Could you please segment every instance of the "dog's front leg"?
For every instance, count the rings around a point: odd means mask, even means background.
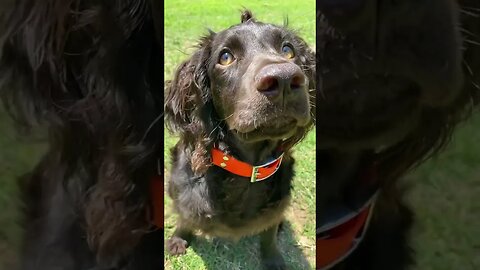
[[[186,249],[188,248],[189,244],[193,238],[193,234],[191,230],[180,225],[177,225],[177,227],[173,235],[170,239],[167,240],[167,251],[172,255],[182,255],[186,253]]]
[[[287,269],[284,261],[282,256],[279,251],[277,246],[277,242],[278,224],[270,228],[260,234],[260,247],[262,259],[262,264],[264,269],[273,270],[283,270]]]

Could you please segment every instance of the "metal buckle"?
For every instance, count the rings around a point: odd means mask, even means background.
[[[252,183],[257,182],[258,170],[263,166],[253,166],[252,171],[252,173],[250,181]]]
[[[282,153],[279,158],[267,163],[260,166],[252,166],[252,174],[250,180],[251,183],[264,180],[276,173],[276,172],[280,166],[283,159],[283,153]],[[259,173],[258,174],[259,169],[270,165],[275,162],[277,162],[278,160],[278,163],[275,169],[270,175],[270,176],[267,176],[261,179],[258,179]]]

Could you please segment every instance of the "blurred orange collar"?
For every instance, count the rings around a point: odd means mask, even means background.
[[[157,169],[156,173],[150,180],[150,190],[151,206],[153,218],[152,222],[157,228],[164,229],[164,187],[163,164],[159,158],[157,161]]]
[[[164,182],[163,175],[157,174],[151,179],[150,184],[151,202],[151,206],[153,210],[153,224],[159,228],[163,229],[164,225]]]
[[[326,270],[331,268],[341,262],[351,254],[356,249],[363,239],[369,225],[369,223],[373,210],[377,195],[376,192],[373,196],[369,197],[367,201],[358,209],[354,211],[349,211],[320,227],[317,231],[317,238],[316,242],[317,254],[316,259],[317,269]]]
[[[272,176],[277,171],[281,164],[283,157],[283,153],[277,158],[273,160],[262,165],[257,166],[253,166],[245,162],[240,161],[233,157],[214,147],[211,152],[212,160],[212,164],[222,168],[234,174],[244,177],[249,178],[251,183],[262,181]]]
[[[335,205],[326,210],[320,224],[317,228],[316,250],[317,254],[316,259],[317,269],[324,270],[330,269],[340,263],[356,250],[363,239],[369,226],[370,221],[379,192],[378,187],[375,183],[377,179],[377,173],[376,164],[374,164],[361,173],[359,181],[361,185],[366,189],[364,195],[360,197],[357,201],[351,202],[347,205]]]

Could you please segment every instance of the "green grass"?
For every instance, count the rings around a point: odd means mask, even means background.
[[[480,135],[480,113],[477,109],[476,115],[460,127],[455,134],[452,142],[444,152],[436,158],[430,160],[421,166],[412,174],[406,177],[408,182],[416,184],[411,194],[411,203],[415,209],[417,221],[414,233],[414,246],[417,250],[418,270],[452,270],[456,269],[469,270],[476,270],[480,269]]]
[[[298,31],[303,38],[314,48],[315,42],[315,2],[310,0],[306,1],[274,2],[268,4],[260,1],[213,1],[166,1],[165,6],[165,78],[171,78],[177,65],[188,57],[194,50],[194,46],[199,37],[207,32],[207,28],[218,31],[240,22],[240,11],[244,7],[250,9],[259,20],[266,22],[282,25],[287,14],[290,27]],[[310,269],[314,266],[315,258],[315,135],[312,131],[303,142],[295,148],[296,168],[297,175],[294,181],[293,201],[287,215],[287,226],[280,236],[280,247],[287,263],[291,269]],[[258,236],[243,239],[237,243],[232,243],[225,240],[197,237],[185,256],[175,257],[165,255],[164,265],[166,269],[259,269]],[[175,216],[171,210],[171,200],[166,196],[165,203],[165,239],[169,238],[173,233],[175,221]],[[170,167],[168,149],[174,145],[176,139],[166,135],[165,142],[166,170]]]
[[[43,153],[44,148],[41,144],[27,143],[28,140],[22,141],[18,140],[11,124],[5,113],[0,106],[0,269],[11,270],[15,269],[21,231],[20,222],[20,216],[18,211],[20,204],[18,197],[18,188],[16,178],[29,171],[34,165],[39,156]]]

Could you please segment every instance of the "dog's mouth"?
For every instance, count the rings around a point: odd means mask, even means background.
[[[278,117],[271,120],[253,124],[251,127],[243,129],[236,128],[232,129],[235,133],[237,137],[244,141],[252,142],[264,140],[276,140],[289,139],[297,133],[299,129],[303,128],[308,124],[293,117]]]
[[[337,82],[333,85],[324,85],[323,93],[318,101],[316,122],[320,138],[319,143],[321,147],[331,147],[342,146],[349,147],[353,145],[360,148],[369,148],[374,146],[394,144],[403,138],[417,123],[421,107],[419,103],[420,90],[418,84],[402,78],[371,74],[358,79],[353,79]]]

